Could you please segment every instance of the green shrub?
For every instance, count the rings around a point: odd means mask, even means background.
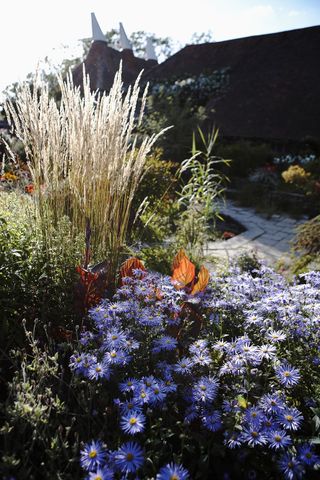
[[[153,155],[148,158],[146,164],[146,171],[133,199],[132,214],[131,223],[135,226],[131,230],[131,241],[146,242],[150,243],[162,241],[173,233],[175,219],[177,215],[178,207],[176,203],[177,172],[179,165],[170,161],[166,161],[161,159],[163,153],[161,149],[156,149]],[[142,204],[143,206],[139,214],[135,219],[134,216]]]
[[[257,257],[257,253],[253,250],[250,252],[245,252],[240,255],[236,258],[236,264],[240,269],[241,272],[248,272],[252,274],[254,270],[261,268],[261,263]]]
[[[320,253],[320,214],[314,218],[306,222],[302,225],[298,227],[296,237],[294,243],[294,249],[297,251],[302,251],[308,254],[315,254]]]
[[[217,154],[224,158],[232,160],[228,174],[231,176],[246,177],[252,171],[272,161],[273,155],[271,147],[265,144],[255,144],[245,140],[230,144],[221,144],[217,146]]]
[[[75,318],[74,307],[74,287],[77,277],[75,266],[81,262],[84,242],[82,234],[75,239],[71,240],[69,220],[65,217],[59,220],[56,227],[50,233],[52,240],[50,251],[48,251],[41,232],[36,223],[34,206],[29,196],[13,192],[9,193],[1,192],[0,197],[0,313],[1,319],[0,326],[1,330],[0,334],[1,340],[8,343],[10,338],[14,343],[21,340],[21,322],[25,317],[31,325],[35,318],[39,318],[42,325],[50,323],[57,325],[71,326]]]

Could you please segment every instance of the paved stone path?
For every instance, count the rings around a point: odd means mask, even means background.
[[[300,224],[306,221],[306,217],[298,220],[282,215],[274,215],[269,219],[256,213],[254,209],[241,207],[228,200],[227,203],[221,206],[221,215],[225,214],[230,216],[241,223],[246,229],[246,231],[228,240],[223,241],[209,242],[207,247],[206,254],[214,257],[219,261],[229,261],[234,258],[245,252],[249,253],[253,251],[257,254],[258,258],[265,260],[270,266],[282,258],[285,260],[289,258],[290,242],[294,239],[296,227]]]

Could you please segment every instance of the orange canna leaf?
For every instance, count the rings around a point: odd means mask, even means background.
[[[172,269],[173,270],[179,267],[180,263],[183,258],[187,258],[189,261],[189,259],[186,254],[184,250],[185,249],[180,249],[176,255],[173,260]]]
[[[185,256],[181,259],[178,267],[174,268],[172,278],[171,276],[171,281],[175,284],[175,288],[179,290],[183,288],[193,281],[195,276],[195,265]]]
[[[208,284],[210,276],[209,271],[203,266],[201,266],[200,269],[198,276],[198,279],[191,292],[191,294],[193,294],[204,291]]]
[[[130,257],[132,258],[127,259],[122,265],[120,269],[120,274],[121,278],[128,277],[132,277],[133,273],[133,270],[138,269],[145,271],[146,270],[142,261],[135,257]]]

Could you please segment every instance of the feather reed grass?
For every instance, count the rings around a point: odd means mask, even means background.
[[[34,196],[38,220],[41,226],[48,252],[50,247],[52,229],[62,217],[66,216],[70,218],[71,238],[75,238],[84,231],[87,217],[90,221],[92,232],[92,250],[95,255],[95,260],[107,260],[109,264],[109,280],[115,279],[115,273],[125,246],[128,231],[131,204],[140,181],[144,173],[147,156],[157,139],[165,131],[138,139],[136,132],[143,118],[147,88],[141,94],[139,84],[140,78],[124,93],[120,67],[115,77],[113,85],[108,95],[90,91],[89,78],[85,75],[82,89],[73,84],[71,72],[65,82],[58,74],[58,80],[61,91],[61,100],[59,104],[50,96],[48,85],[40,81],[32,87],[28,84],[20,84],[14,104],[9,99],[5,106],[7,116],[17,135],[24,145],[28,159],[34,187]]]

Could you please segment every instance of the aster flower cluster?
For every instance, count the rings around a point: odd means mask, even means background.
[[[263,266],[257,271],[243,274],[236,266],[225,276],[214,275],[206,291],[192,295],[175,288],[169,278],[136,270],[132,278],[125,278],[112,300],[104,300],[90,311],[91,326],[81,335],[79,351],[70,358],[70,367],[75,375],[96,386],[111,413],[112,435],[104,440],[115,449],[107,450],[99,440],[86,444],[81,452],[81,464],[91,479],[130,478],[184,479],[199,475],[195,459],[186,454],[186,445],[200,456],[201,446],[208,445],[209,471],[237,478],[231,466],[240,463],[241,478],[248,478],[248,469],[256,472],[257,478],[307,478],[314,469],[320,468],[320,458],[310,440],[313,435],[313,407],[318,407],[320,348],[320,274],[314,273],[302,276],[290,284],[267,267]],[[225,467],[216,467],[216,452],[224,452]]]

